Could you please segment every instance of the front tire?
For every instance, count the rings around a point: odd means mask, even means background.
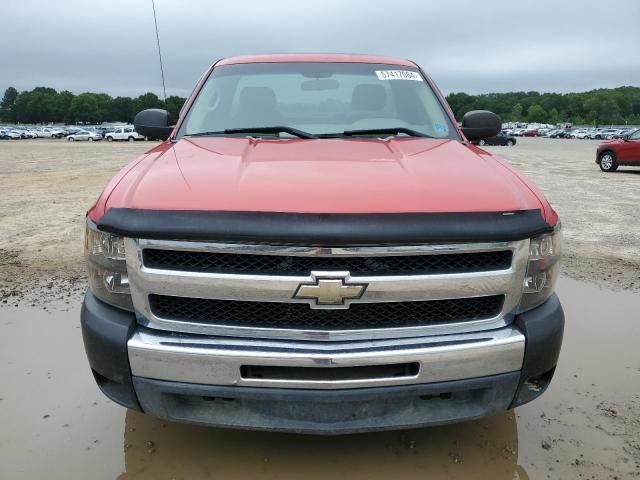
[[[129,142],[134,142],[135,140],[136,139],[132,136],[129,136],[128,139]]]
[[[111,142],[113,141],[113,137],[109,136],[107,137],[107,141]]]
[[[95,141],[94,140],[92,137],[90,137],[87,139],[91,142]]]
[[[75,139],[71,137],[67,140],[71,142],[75,141]]]
[[[514,145],[515,143],[512,139],[506,141],[506,146],[510,147]]]
[[[604,172],[615,172],[619,166],[616,161],[614,152],[610,151],[605,151],[600,155],[599,162],[600,169]]]
[[[486,141],[485,139],[481,139],[478,141],[478,145],[480,146],[484,146],[486,145]]]

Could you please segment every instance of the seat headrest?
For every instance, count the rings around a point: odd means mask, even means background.
[[[239,101],[240,107],[244,110],[274,110],[276,106],[276,97],[273,89],[266,87],[261,87],[253,86],[243,88],[240,94]]]
[[[387,96],[385,88],[381,85],[367,84],[360,84],[354,88],[352,96],[352,106],[354,110],[367,111],[373,111],[382,110],[386,104]]]

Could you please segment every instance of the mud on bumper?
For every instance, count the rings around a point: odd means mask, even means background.
[[[308,433],[332,434],[435,425],[483,417],[523,404],[542,394],[551,380],[557,361],[563,336],[564,317],[560,303],[555,295],[540,307],[517,317],[509,332],[487,332],[486,338],[476,334],[474,341],[435,342],[431,339],[412,339],[413,345],[374,342],[375,353],[354,345],[341,345],[341,351],[314,351],[308,342],[301,342],[299,353],[277,348],[266,351],[259,343],[248,358],[246,345],[229,345],[221,338],[209,345],[190,345],[189,339],[171,333],[159,338],[158,333],[139,328],[134,314],[105,305],[88,292],[83,305],[81,320],[86,352],[95,378],[103,393],[117,403],[159,417],[177,421],[224,427]],[[395,364],[399,361],[419,365],[418,371],[406,371],[406,376],[387,381],[385,386],[367,386],[366,381],[355,381],[347,375],[341,383],[293,376],[284,381],[261,377],[249,378],[240,372],[242,365],[249,363],[275,365],[283,363],[297,367],[323,366],[342,364],[347,367],[371,361],[380,365]]]

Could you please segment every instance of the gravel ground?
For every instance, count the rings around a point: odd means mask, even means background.
[[[0,266],[5,274],[0,277],[0,301],[10,304],[45,305],[51,300],[76,301],[84,290],[86,283],[82,256],[85,212],[95,200],[106,183],[121,167],[152,146],[147,142],[69,142],[61,140],[22,140],[0,142],[0,171],[3,177],[0,186]]]
[[[50,140],[0,142],[0,227],[0,266],[5,274],[0,277],[0,301],[9,304],[45,305],[48,301],[58,299],[76,301],[86,284],[82,256],[83,220],[85,211],[93,202],[111,176],[126,163],[150,147],[150,143],[69,142]],[[623,168],[614,174],[603,174],[594,162],[595,141],[522,138],[515,147],[486,147],[492,151],[503,156],[533,179],[546,194],[562,218],[565,240],[564,273],[573,278],[603,284],[618,289],[638,291],[640,287],[640,260],[637,254],[640,243],[640,169]]]
[[[561,217],[565,242],[563,266],[564,273],[574,278],[606,285],[616,289],[640,291],[640,259],[638,255],[640,241],[640,168],[622,167],[615,174],[602,173],[595,162],[595,151],[598,141],[527,138],[519,138],[516,147],[486,147],[486,149],[504,157],[513,165],[522,171],[540,187]]]

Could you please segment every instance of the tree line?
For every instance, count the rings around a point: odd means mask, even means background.
[[[52,123],[63,123],[68,124],[85,123],[98,124],[104,122],[132,122],[136,113],[147,108],[163,108],[169,111],[173,118],[177,118],[180,110],[186,99],[178,96],[171,96],[166,99],[166,103],[153,93],[149,92],[134,98],[119,96],[115,97],[102,93],[94,93],[88,92],[77,95],[65,90],[59,92],[52,88],[42,87],[37,87],[29,91],[18,92],[14,87],[8,87],[0,103],[0,120],[9,123],[24,123],[29,124]]]
[[[446,98],[457,119],[461,120],[465,112],[472,110],[489,110],[499,114],[504,122],[520,122],[557,124],[566,122],[576,125],[640,125],[640,88],[625,86],[611,89],[599,89],[586,92],[561,94],[557,93],[518,92],[471,95],[464,93],[451,93]]]
[[[459,121],[468,110],[490,110],[500,115],[503,121],[557,124],[567,122],[577,125],[605,125],[640,124],[640,88],[626,86],[612,89],[599,89],[586,92],[561,94],[557,93],[518,92],[471,95],[464,93],[450,93],[446,98]],[[59,92],[52,88],[37,87],[30,91],[19,92],[13,87],[8,87],[0,103],[0,120],[9,123],[74,123],[131,122],[136,113],[147,108],[163,108],[169,111],[173,118],[177,118],[180,110],[186,99],[178,96],[168,96],[166,103],[153,93],[149,92],[134,98],[119,96],[115,98],[103,93],[82,93],[77,95],[65,90]]]

